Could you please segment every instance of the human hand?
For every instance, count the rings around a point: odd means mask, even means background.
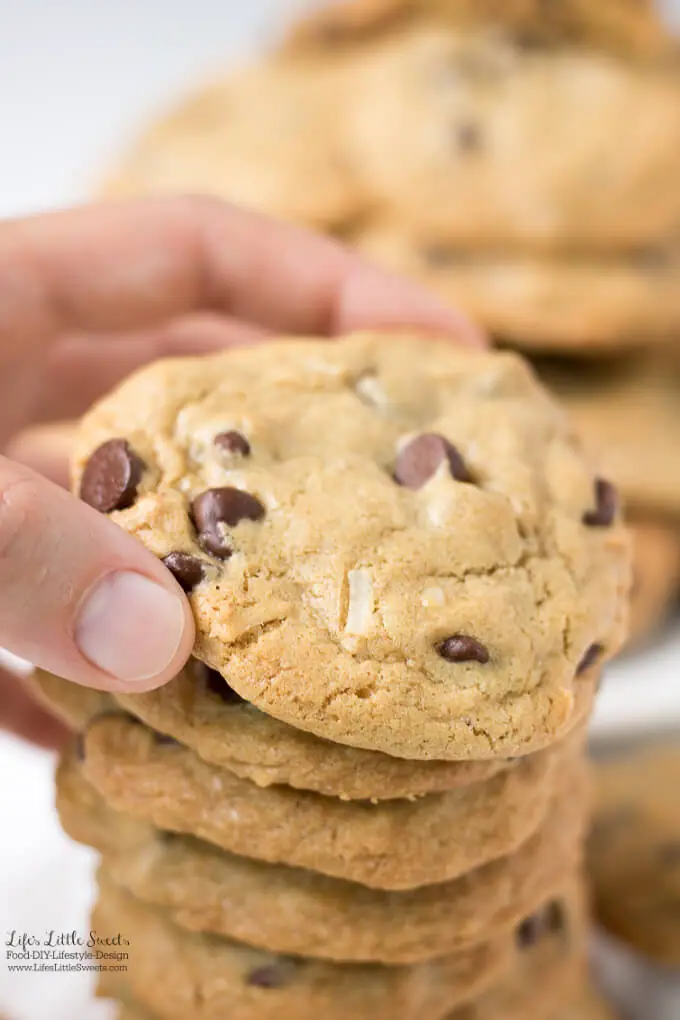
[[[482,343],[480,334],[460,315],[416,287],[370,266],[335,243],[210,199],[169,199],[70,211],[0,224],[0,451],[22,451],[22,462],[0,455],[0,645],[40,666],[86,686],[104,690],[141,691],[159,686],[177,674],[192,650],[195,627],[188,602],[171,574],[140,543],[49,479],[59,476],[59,458],[37,453],[12,437],[35,421],[75,418],[101,393],[142,363],[163,355],[207,352],[228,345],[259,342],[271,331],[332,336],[361,328],[420,327],[471,344]],[[14,677],[0,669],[0,724],[47,744],[58,737],[57,725],[30,701]]]

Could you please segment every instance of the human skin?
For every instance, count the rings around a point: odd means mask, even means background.
[[[138,366],[161,356],[205,353],[231,345],[255,343],[278,333],[334,337],[358,329],[414,328],[451,336],[453,342],[480,344],[484,339],[462,315],[415,286],[370,265],[338,244],[210,198],[172,198],[84,208],[0,223],[0,451],[0,609],[0,645],[33,663],[85,686],[108,691],[144,691],[164,684],[180,670],[193,646],[194,626],[188,602],[170,572],[136,540],[63,489],[67,432],[35,430],[36,423],[76,419],[93,400]],[[35,704],[14,675],[0,667],[0,725],[47,746],[61,740],[60,727]]]

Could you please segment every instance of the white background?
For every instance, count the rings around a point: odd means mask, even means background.
[[[86,196],[134,130],[197,78],[273,40],[284,15],[301,4],[284,0],[147,0],[0,0],[0,216],[14,216],[69,203]],[[0,736],[0,935],[13,928],[37,933],[46,927],[83,930],[91,891],[91,855],[60,836],[52,805],[52,762],[49,757]],[[652,652],[614,667],[604,690],[598,715],[598,732],[612,734],[680,720],[680,633],[670,633]],[[0,946],[0,1007],[17,1020],[98,1020],[108,1015],[105,1006],[91,1004],[85,981],[64,976],[10,976],[4,965],[4,948]],[[680,21],[680,0],[665,5]]]

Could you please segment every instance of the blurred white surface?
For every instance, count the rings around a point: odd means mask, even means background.
[[[284,15],[300,5],[300,0],[191,0],[121,0],[117,3],[84,3],[80,0],[0,0],[0,216],[13,216],[75,201],[84,196],[134,128],[211,68],[249,53],[275,35]],[[46,929],[87,931],[86,913],[92,890],[92,856],[74,846],[60,833],[52,804],[52,759],[7,737],[0,737],[0,933],[15,930],[38,934]],[[680,633],[671,631],[653,651],[612,668],[597,715],[597,729],[608,736],[680,719]],[[0,1010],[19,1020],[102,1020],[108,1013],[106,1006],[92,1004],[86,975],[11,974],[7,969],[3,946],[0,962]],[[680,25],[680,0],[663,1]]]

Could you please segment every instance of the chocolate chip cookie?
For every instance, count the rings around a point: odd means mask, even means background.
[[[643,517],[657,514],[673,520],[680,515],[680,473],[677,469],[680,416],[680,362],[676,359],[659,354],[621,359],[614,364],[607,361],[582,363],[559,359],[545,359],[536,364],[540,375],[566,407],[584,442],[601,461],[604,470],[617,486],[625,504],[633,513]]]
[[[587,464],[562,412],[554,406],[524,363],[513,355],[462,350],[448,343],[415,337],[363,334],[341,341],[283,341],[203,359],[164,361],[140,372],[87,414],[77,447],[72,481],[80,497],[137,537],[170,568],[188,593],[197,622],[196,656],[226,677],[230,687],[265,713],[322,738],[407,758],[448,760],[506,758],[544,747],[575,724],[575,696],[586,666],[616,652],[624,634],[630,557],[613,487]]]
[[[347,800],[383,800],[416,797],[485,781],[512,766],[512,761],[500,759],[477,762],[409,761],[329,742],[270,718],[239,697],[220,674],[193,659],[173,681],[157,690],[137,695],[110,695],[86,689],[38,669],[32,679],[41,701],[70,727],[80,732],[98,715],[125,710],[159,732],[172,737],[196,752],[202,759],[264,787],[281,784]],[[576,708],[586,716],[596,682],[595,678],[579,687],[584,706]]]
[[[634,520],[631,525],[634,553],[633,579],[629,644],[637,645],[648,640],[667,618],[670,610],[676,602],[680,587],[680,528],[666,522]]]
[[[375,40],[386,33],[412,27],[414,23],[428,21],[452,27],[476,28],[489,26],[507,33],[522,45],[581,44],[608,48],[634,56],[663,57],[677,50],[677,43],[660,17],[658,7],[652,0],[603,0],[595,4],[586,0],[562,0],[557,4],[547,4],[541,0],[336,0],[295,25],[284,45],[286,50],[301,55],[321,49],[329,54]]]
[[[562,769],[575,768],[582,752],[582,733],[571,735],[563,744],[517,762],[515,766],[484,783],[410,801],[346,802],[284,787],[261,789],[228,771],[211,766],[169,738],[154,733],[130,717],[114,716],[95,719],[84,736],[83,774],[113,808],[165,829],[198,837],[231,852],[273,863],[285,863],[382,889],[403,889],[452,880],[469,870],[514,851],[539,828],[545,818]]]
[[[596,770],[596,808],[595,825],[588,847],[588,860],[597,920],[607,931],[660,964],[680,967],[680,798],[680,745],[673,743],[653,747],[603,762]]]
[[[266,953],[229,940],[182,931],[162,912],[142,904],[100,875],[100,896],[92,918],[93,929],[128,932],[130,941],[128,968],[122,979],[135,1000],[169,1020],[221,1020],[232,1013],[243,1020],[277,1020],[281,1017],[323,1016],[329,1020],[344,1020],[349,1014],[359,1020],[438,1020],[457,1004],[470,999],[493,983],[510,965],[515,952],[512,932],[457,955],[410,966],[387,967],[376,964],[338,964]],[[107,974],[103,973],[101,988],[108,992]],[[116,975],[111,973],[113,994],[116,988]]]
[[[672,342],[680,331],[680,251],[675,247],[649,250],[631,254],[577,252],[532,254],[501,246],[497,250],[473,251],[461,245],[419,239],[398,222],[363,225],[349,240],[363,253],[391,270],[414,278],[464,310],[502,342],[525,350],[539,352],[562,351],[591,355]]]
[[[635,250],[677,236],[680,225],[680,197],[676,183],[680,173],[680,75],[675,67],[630,64],[594,51],[524,49],[491,35],[467,36],[431,29],[404,34],[371,53],[357,82],[357,95],[349,100],[351,156],[376,207],[394,211],[422,239],[455,242],[474,249],[507,244],[533,249]],[[626,135],[603,131],[602,124],[627,123]]]
[[[199,840],[153,829],[148,823],[113,810],[85,779],[78,759],[72,754],[62,761],[57,775],[57,804],[62,825],[69,836],[98,850],[104,856],[104,869],[113,881],[145,903],[165,909],[179,927],[225,936],[274,952],[343,961],[396,963],[412,963],[446,955],[483,941],[529,916],[553,895],[579,861],[586,822],[585,763],[564,775],[543,826],[513,854],[484,866],[453,882],[404,892],[382,892],[299,869],[266,864],[218,850]]]
[[[465,954],[410,967],[386,967],[314,963],[293,957],[273,957],[221,940],[184,933],[160,913],[138,903],[106,881],[93,922],[96,926],[137,932],[135,945],[130,947],[130,966],[127,974],[103,973],[100,991],[107,996],[128,995],[158,1015],[184,1020],[188,1002],[192,1002],[192,1017],[220,1019],[234,1007],[243,1019],[310,1015],[313,1008],[326,1017],[341,1017],[341,1007],[361,1018],[399,1020],[442,1018],[449,1008],[480,996],[478,1007],[454,1012],[455,1020],[527,1017],[526,1006],[544,998],[548,982],[553,995],[575,975],[579,956],[572,947],[583,939],[583,906],[573,883],[565,885],[560,898],[548,903],[505,938]],[[266,971],[268,996],[263,996],[264,979],[253,980],[252,973]],[[543,996],[537,982],[526,980],[538,971],[543,977]],[[220,980],[213,978],[219,968]]]
[[[118,172],[111,175],[102,192],[106,199],[148,194],[203,193],[218,196],[272,215],[320,228],[337,227],[361,211],[361,194],[354,182],[333,117],[329,121],[328,110],[337,110],[345,100],[345,70],[320,61],[262,63],[213,82],[198,91],[141,137]]]

